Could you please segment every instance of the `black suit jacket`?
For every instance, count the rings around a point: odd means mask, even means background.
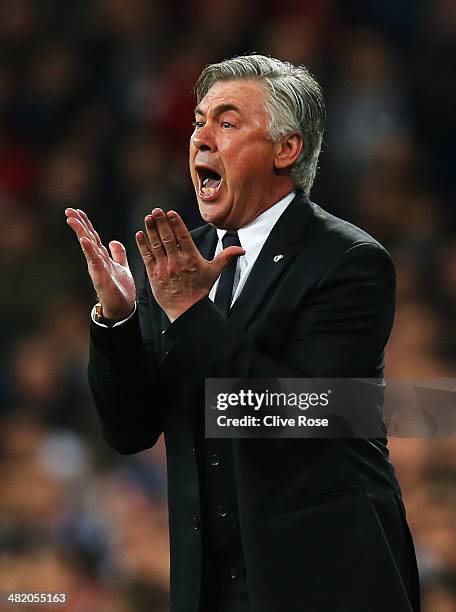
[[[197,612],[201,573],[200,484],[196,459],[200,450],[204,412],[203,390],[205,377],[352,377],[357,378],[382,377],[384,348],[390,333],[394,314],[395,275],[392,260],[384,248],[364,231],[325,212],[300,192],[273,228],[228,319],[223,317],[208,298],[201,300],[171,324],[154,299],[147,282],[138,299],[138,313],[124,325],[108,330],[93,325],[89,377],[104,434],[109,443],[121,453],[135,453],[152,446],[164,431],[168,464],[171,559],[171,612]],[[233,441],[233,455],[240,524],[252,612],[407,612],[419,610],[418,584],[415,555],[397,482],[389,460],[385,439],[239,439]],[[210,259],[215,249],[216,231],[208,224],[192,232],[200,253]],[[273,261],[276,254],[284,255],[278,262]]]

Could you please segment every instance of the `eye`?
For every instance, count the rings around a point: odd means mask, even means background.
[[[195,129],[199,129],[203,127],[204,125],[205,124],[201,121],[197,121],[195,120],[192,124],[192,125],[194,128]]]
[[[230,122],[226,121],[222,121],[221,123],[221,127],[226,129],[228,128],[235,127]]]

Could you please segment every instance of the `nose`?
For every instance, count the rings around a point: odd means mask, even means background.
[[[216,147],[215,142],[213,135],[212,129],[206,124],[206,125],[197,129],[192,136],[192,144],[200,151],[214,151]]]

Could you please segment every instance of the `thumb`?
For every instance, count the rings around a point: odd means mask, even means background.
[[[215,275],[218,277],[222,271],[231,260],[240,256],[244,255],[246,251],[242,248],[237,246],[231,246],[226,248],[217,255],[212,262],[212,267]]]
[[[126,250],[123,244],[118,241],[112,241],[109,243],[109,247],[111,254],[113,260],[123,266],[128,266],[127,256],[126,254]]]

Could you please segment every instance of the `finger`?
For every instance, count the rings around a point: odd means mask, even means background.
[[[178,213],[172,210],[167,213],[167,217],[170,222],[175,235],[177,243],[182,253],[188,255],[200,254],[193,240],[189,231]]]
[[[230,246],[225,249],[215,257],[211,263],[211,267],[217,277],[221,273],[223,269],[229,262],[229,261],[235,257],[241,256],[245,254],[245,250],[240,247],[236,246]]]
[[[85,212],[81,209],[77,209],[77,211],[80,215],[84,221],[88,229],[93,235],[99,247],[102,247],[103,245],[100,238],[98,233],[97,232],[94,228],[90,220]]]
[[[100,252],[96,244],[93,243],[90,239],[85,236],[82,236],[79,241],[83,252],[85,256],[88,264],[93,270],[97,271],[102,269],[103,265],[103,261],[100,255]]]
[[[146,235],[149,243],[149,246],[155,257],[157,261],[165,259],[165,250],[158,233],[154,219],[153,215],[147,215],[145,218]]]
[[[107,250],[101,242],[90,230],[85,220],[78,210],[69,208],[64,212],[67,216],[67,224],[74,230],[80,240],[81,236],[85,236],[93,242],[100,250],[102,254],[105,258],[110,258]]]
[[[101,258],[105,260],[105,261],[109,261],[109,255],[104,247],[99,248],[93,236],[87,233],[87,229],[86,228],[81,221],[79,217],[69,216],[67,219],[67,223],[76,234],[82,248],[83,243],[81,241],[83,238],[86,241],[85,244],[90,244],[92,247],[91,252],[96,253],[97,258]]]
[[[70,217],[78,216],[77,210],[70,207],[68,208],[66,208],[64,212],[68,219]]]
[[[126,250],[124,246],[121,242],[117,241],[112,241],[108,244],[113,261],[125,267],[128,267],[128,262],[127,257]]]
[[[86,259],[89,273],[91,279],[95,290],[98,296],[104,291],[112,285],[113,278],[104,258],[101,255],[100,250],[93,241],[86,237],[82,237],[80,240],[80,244],[84,255]]]
[[[79,217],[84,226],[86,227],[88,235],[95,241],[97,245],[100,249],[105,257],[109,257],[108,251],[102,242],[97,232],[94,228],[90,220],[85,212],[81,209],[76,209],[76,211],[79,215]]]
[[[147,270],[148,268],[148,271],[151,267],[156,265],[156,260],[155,255],[151,248],[146,235],[144,231],[138,231],[135,235],[136,242],[140,253]]]
[[[180,251],[176,237],[173,229],[168,218],[161,209],[153,209],[152,214],[159,237],[168,258],[173,259],[180,255]]]
[[[68,213],[68,220],[71,218],[75,219],[81,224],[85,231],[85,234],[97,244],[97,241],[95,236],[90,230],[88,226],[86,221],[79,210],[75,209],[67,209]]]
[[[67,219],[67,223],[76,234],[79,240],[80,238],[85,237],[96,245],[96,243],[93,238],[90,234],[89,235],[85,226],[82,222],[79,217],[75,216],[69,216]]]

